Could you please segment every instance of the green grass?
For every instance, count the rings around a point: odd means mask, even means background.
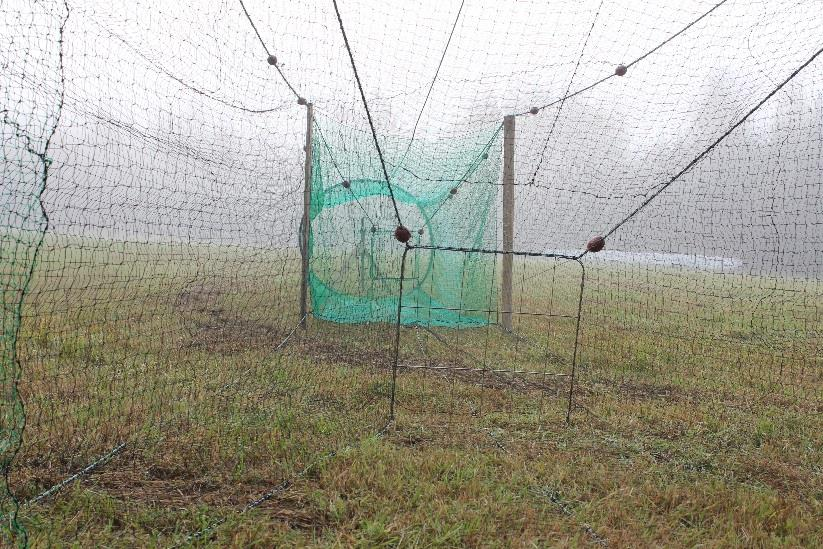
[[[10,480],[21,500],[33,497],[124,441],[127,447],[109,463],[50,498],[20,510],[33,546],[169,546],[219,519],[225,521],[193,545],[346,547],[581,546],[606,542],[611,546],[823,546],[823,386],[821,356],[823,286],[819,282],[708,274],[588,264],[573,422],[565,425],[568,377],[490,373],[488,369],[570,373],[580,269],[548,261],[516,262],[516,310],[564,316],[515,315],[515,337],[493,326],[463,330],[402,328],[396,421],[380,439],[373,436],[387,422],[394,327],[338,325],[312,320],[306,333],[298,330],[280,350],[276,348],[298,321],[295,292],[300,259],[292,252],[197,246],[99,243],[65,238],[49,239],[26,308],[20,348],[28,427]],[[245,505],[289,477],[295,484],[258,507],[242,514]],[[418,370],[414,366],[446,366],[487,371]],[[316,461],[332,449],[339,454]]]

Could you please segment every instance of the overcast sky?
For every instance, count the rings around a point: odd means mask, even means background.
[[[72,0],[64,37],[65,107],[51,150],[56,164],[46,197],[55,213],[53,228],[120,231],[120,236],[189,237],[217,242],[242,240],[270,246],[292,238],[300,207],[305,112],[275,71],[237,1],[145,1],[114,3],[95,0]],[[578,249],[590,236],[605,232],[643,200],[644,193],[673,176],[823,45],[823,1],[728,0],[711,14],[628,71],[562,104],[517,119],[518,242],[521,250]],[[714,6],[716,1],[464,1],[401,2],[339,0],[340,9],[374,121],[389,162],[400,161],[454,24],[455,30],[415,134],[423,146],[436,149],[442,160],[419,166],[431,175],[457,176],[467,149],[476,148],[507,115],[546,105],[613,72],[616,65],[634,61]],[[819,208],[823,90],[823,61],[817,60],[753,117],[712,156],[614,238],[622,249],[714,255],[777,253],[778,243],[745,235],[777,229],[820,249],[823,229]],[[318,126],[340,134],[366,130],[366,118],[331,1],[247,0],[246,6],[267,46],[298,93],[316,104]],[[65,14],[62,2],[7,0],[0,2],[4,100],[17,121],[42,136],[53,118],[61,85],[57,70],[57,31]],[[818,269],[820,260],[809,253],[797,260]],[[679,241],[667,236],[683,227],[692,235]]]

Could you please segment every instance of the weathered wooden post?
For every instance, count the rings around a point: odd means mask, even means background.
[[[512,275],[514,242],[514,158],[515,118],[512,114],[504,117],[503,164],[503,239],[502,284],[501,290],[502,298],[502,326],[507,331],[512,331]]]
[[[305,155],[303,204],[302,231],[299,236],[302,255],[300,306],[300,326],[305,329],[307,325],[308,295],[309,255],[310,211],[312,176],[312,141],[313,119],[313,103],[307,103]]]

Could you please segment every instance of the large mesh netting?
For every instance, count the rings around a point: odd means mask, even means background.
[[[403,248],[393,235],[397,226],[389,192],[369,134],[342,128],[326,128],[317,133],[312,176],[309,254],[312,309],[315,318],[348,323],[391,322],[397,317]],[[390,173],[393,197],[414,246],[495,249],[499,241],[498,221],[500,186],[501,126],[461,138],[439,142],[396,140],[384,142],[385,154],[402,160]],[[454,327],[478,326],[489,322],[486,310],[497,305],[497,291],[489,259],[477,253],[438,255],[431,249],[416,254],[404,273],[402,323]]]
[[[264,502],[315,461],[383,429],[399,398],[410,417],[463,408],[465,422],[491,406],[518,413],[533,409],[536,397],[567,395],[574,375],[585,406],[615,392],[624,400],[675,395],[696,403],[716,399],[741,408],[758,401],[818,418],[823,397],[823,76],[823,11],[815,0],[762,2],[736,0],[679,2],[543,1],[502,2],[250,1],[109,3],[96,0],[0,0],[0,307],[3,317],[0,344],[0,505],[4,543],[77,541],[96,544],[42,510],[91,475],[107,505],[152,504],[163,511],[124,530],[123,543],[176,543]],[[503,301],[504,116],[513,116],[513,270],[509,311]],[[514,396],[494,380],[501,371],[539,377]],[[587,241],[605,235],[605,251],[585,253]],[[301,314],[300,283],[308,285],[307,319]],[[398,225],[409,230],[408,246],[396,239]],[[306,103],[315,110],[307,143]]]

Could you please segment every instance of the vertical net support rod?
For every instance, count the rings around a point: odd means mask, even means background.
[[[390,390],[390,407],[389,422],[395,421],[395,411],[397,372],[399,366],[400,342],[402,315],[403,284],[405,277],[407,255],[410,249],[408,245],[404,249],[401,260],[398,296],[398,303],[395,327],[395,333],[391,383]]]
[[[501,285],[502,307],[502,325],[505,331],[512,331],[512,283],[514,227],[514,156],[515,118],[512,114],[504,117],[503,164],[503,195],[502,199],[503,237],[502,280]]]
[[[304,181],[302,230],[299,236],[302,253],[300,300],[300,325],[304,330],[307,325],[309,259],[310,210],[312,177],[312,142],[313,120],[313,104],[308,102],[306,110],[306,131]]]
[[[574,404],[574,395],[578,361],[579,357],[580,333],[583,305],[586,276],[585,266],[579,258],[575,260],[581,269],[581,276],[575,333],[574,348],[571,367],[568,404],[566,419],[567,426],[571,424],[571,416]]]

